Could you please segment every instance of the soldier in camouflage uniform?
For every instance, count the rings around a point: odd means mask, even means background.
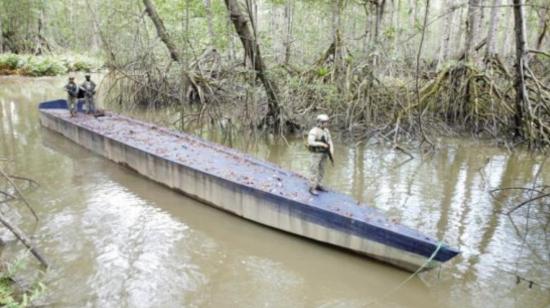
[[[318,191],[326,191],[320,184],[322,181],[324,175],[324,171],[327,160],[333,156],[333,145],[329,130],[327,129],[329,118],[326,114],[321,114],[317,116],[317,125],[309,131],[307,142],[308,149],[312,154],[311,175],[309,192],[314,195],[318,195]]]
[[[70,114],[71,117],[74,117],[76,115],[77,105],[77,98],[79,90],[79,88],[77,84],[76,84],[73,76],[70,76],[69,79],[68,84],[65,85],[65,89],[67,92],[68,96],[67,101],[68,107]]]
[[[91,79],[90,73],[85,75],[86,80],[81,84],[81,88],[85,91],[84,99],[86,106],[87,113],[91,113],[95,112],[94,96],[96,92],[95,91],[96,85]]]

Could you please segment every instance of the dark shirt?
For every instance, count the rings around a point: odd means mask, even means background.
[[[77,84],[73,82],[69,82],[65,87],[65,89],[70,97],[77,97],[78,93],[78,88]]]

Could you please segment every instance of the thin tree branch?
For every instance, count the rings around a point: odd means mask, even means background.
[[[29,209],[37,221],[39,221],[39,219],[36,213],[29,203],[20,191],[18,187],[6,173],[1,169],[0,170],[0,175],[1,175],[10,183],[17,193],[21,199],[26,205]]]

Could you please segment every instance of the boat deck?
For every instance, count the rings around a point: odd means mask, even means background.
[[[66,110],[56,109],[49,109],[42,112],[50,113],[69,122],[144,151],[178,163],[184,164],[205,173],[238,183],[245,186],[281,196],[297,202],[303,203],[337,214],[345,216],[353,220],[358,220],[401,233],[407,233],[410,237],[421,238],[431,241],[429,237],[424,236],[416,230],[391,222],[379,211],[355,200],[344,194],[332,191],[321,193],[317,196],[311,195],[308,191],[308,183],[306,178],[299,174],[284,170],[277,166],[257,159],[250,156],[207,141],[195,136],[183,133],[175,132],[165,128],[116,114],[107,113],[106,116],[96,118],[92,116],[81,114],[71,118]]]

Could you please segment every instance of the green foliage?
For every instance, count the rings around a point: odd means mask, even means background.
[[[289,87],[283,91],[287,93],[286,100],[290,102],[295,106],[314,104],[319,108],[334,108],[340,101],[337,86],[332,83],[324,83],[322,79],[306,80],[300,77],[289,77],[285,84]],[[328,74],[328,69],[326,69]]]
[[[16,70],[17,69],[23,66],[24,62],[24,58],[23,60],[21,56],[15,54],[9,53],[5,54],[0,54],[0,69]]]
[[[101,66],[99,62],[90,58],[82,56],[77,56],[75,57],[71,56],[67,56],[62,58],[62,60],[68,71],[78,71],[89,72],[97,69]]]
[[[71,71],[82,71],[89,72],[97,69],[101,66],[98,61],[88,58],[80,56],[76,57],[70,56],[41,56],[9,54],[0,54],[0,70],[4,70],[8,73],[32,76],[52,76],[61,75]]]
[[[17,272],[25,268],[25,263],[23,259],[19,259],[14,262],[7,265],[7,270],[0,272],[0,306],[4,307],[13,308],[27,307],[31,306],[32,302],[42,296],[46,291],[46,286],[39,281],[26,291],[20,291],[13,278]]]
[[[10,279],[6,277],[2,277],[1,279],[0,277],[0,305],[7,307],[15,307],[16,302],[13,296],[14,291],[12,287],[12,283]]]
[[[67,72],[67,69],[63,62],[58,59],[50,57],[29,57],[28,60],[22,68],[23,74],[30,76],[54,76],[63,74]]]
[[[46,289],[45,285],[43,283],[39,283],[32,287],[31,291],[19,295],[15,289],[14,284],[11,278],[3,276],[5,277],[0,278],[0,305],[3,307],[14,308],[25,307],[29,307],[33,301],[37,299],[45,293]]]
[[[265,1],[268,3],[271,3],[277,5],[283,5],[285,4],[285,0],[273,0],[269,1]]]
[[[391,40],[395,38],[396,34],[396,30],[392,25],[384,30],[383,34],[386,39]]]
[[[318,78],[319,77],[323,77],[327,76],[330,72],[330,71],[331,70],[326,67],[320,67],[317,71]]]

